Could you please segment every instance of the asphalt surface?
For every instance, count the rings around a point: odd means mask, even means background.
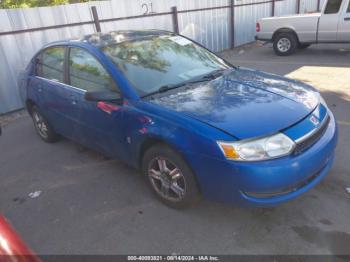
[[[54,144],[46,144],[36,135],[30,118],[26,115],[8,122],[3,129],[3,134],[0,139],[0,212],[7,217],[30,247],[39,254],[197,254],[201,253],[210,254],[350,254],[350,196],[344,188],[350,187],[350,98],[350,74],[345,74],[340,79],[347,78],[349,85],[344,87],[343,82],[332,81],[332,88],[323,92],[327,102],[339,121],[340,136],[334,166],[329,175],[316,187],[297,199],[274,208],[266,209],[247,209],[215,203],[204,200],[191,209],[179,211],[168,208],[157,201],[147,187],[145,182],[138,172],[117,161],[109,160],[68,140],[63,140]],[[258,47],[256,46],[225,52],[221,55],[236,64],[259,69],[283,75],[291,74],[306,65],[318,67],[335,67],[350,68],[350,46],[331,46],[324,45],[301,51],[290,57],[276,57],[269,46]],[[29,194],[38,191],[42,192],[32,199]]]

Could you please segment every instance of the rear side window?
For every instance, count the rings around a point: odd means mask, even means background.
[[[52,47],[47,49],[46,49],[37,57],[36,64],[36,75],[44,78],[61,82],[64,82],[64,66],[65,48],[63,47]]]
[[[326,6],[325,12],[323,13],[328,14],[335,14],[339,12],[342,1],[343,0],[328,0],[328,2]]]
[[[111,78],[109,74],[99,62],[90,54],[82,49],[78,48],[70,48],[69,65],[69,74],[70,84],[75,87],[88,91],[112,91],[119,92],[114,82]]]

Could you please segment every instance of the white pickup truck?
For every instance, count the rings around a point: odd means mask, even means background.
[[[273,47],[276,54],[282,56],[286,56],[292,54],[297,48],[301,49],[306,48],[312,44],[323,43],[350,43],[350,0],[327,0],[323,6],[321,13],[317,13],[297,15],[264,18],[258,21],[256,25],[256,40],[269,41],[273,42]]]

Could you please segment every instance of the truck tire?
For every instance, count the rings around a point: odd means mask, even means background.
[[[296,37],[293,33],[279,33],[274,39],[273,44],[273,48],[275,53],[280,56],[286,56],[290,55],[295,51],[298,46],[298,41]]]
[[[298,49],[305,49],[311,46],[311,44],[301,44],[301,42],[298,46]]]

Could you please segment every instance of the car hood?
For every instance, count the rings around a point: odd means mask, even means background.
[[[267,135],[280,131],[296,123],[312,112],[319,102],[319,93],[306,84],[275,75],[253,70],[242,68],[238,68],[225,73],[224,75],[212,81],[206,82],[193,86],[182,89],[176,89],[152,98],[150,102],[184,114],[228,133],[239,139],[243,139]]]

